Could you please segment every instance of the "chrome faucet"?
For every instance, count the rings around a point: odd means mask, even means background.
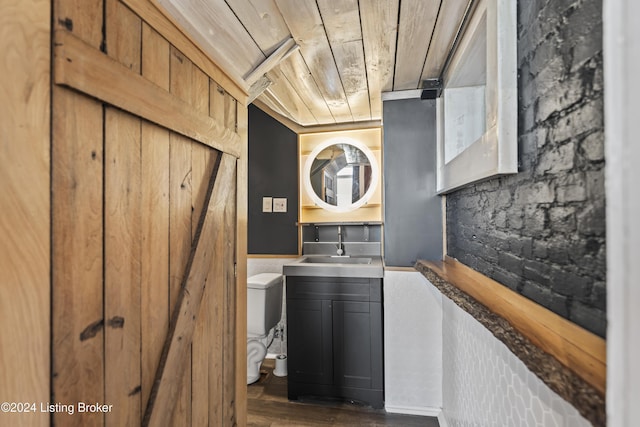
[[[342,239],[342,232],[341,227],[339,224],[337,229],[338,231],[338,241],[337,254],[338,256],[342,256],[344,253]]]

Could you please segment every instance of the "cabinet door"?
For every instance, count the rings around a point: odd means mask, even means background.
[[[288,370],[289,380],[301,383],[326,384],[331,384],[333,380],[333,358],[331,300],[287,300],[288,350]]]
[[[381,357],[382,353],[382,341],[378,321],[380,317],[379,303],[344,301],[333,301],[334,367],[334,385],[342,387],[370,389],[381,387],[382,371]]]

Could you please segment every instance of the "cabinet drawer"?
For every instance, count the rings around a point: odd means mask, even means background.
[[[347,278],[325,277],[307,277],[287,276],[287,298],[292,299],[323,299],[349,301],[381,301],[382,292],[381,279],[375,278]]]

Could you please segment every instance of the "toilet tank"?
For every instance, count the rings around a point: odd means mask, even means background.
[[[262,273],[249,277],[247,281],[247,330],[248,336],[265,336],[279,321],[281,317],[282,305],[282,301],[283,275],[275,273]]]

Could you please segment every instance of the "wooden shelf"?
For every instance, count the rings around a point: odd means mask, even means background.
[[[606,386],[606,340],[588,331],[450,257],[446,257],[444,261],[418,261],[415,266],[440,292],[467,312],[484,326],[550,388],[574,406],[587,419],[595,425],[604,425],[606,418],[605,402]]]

